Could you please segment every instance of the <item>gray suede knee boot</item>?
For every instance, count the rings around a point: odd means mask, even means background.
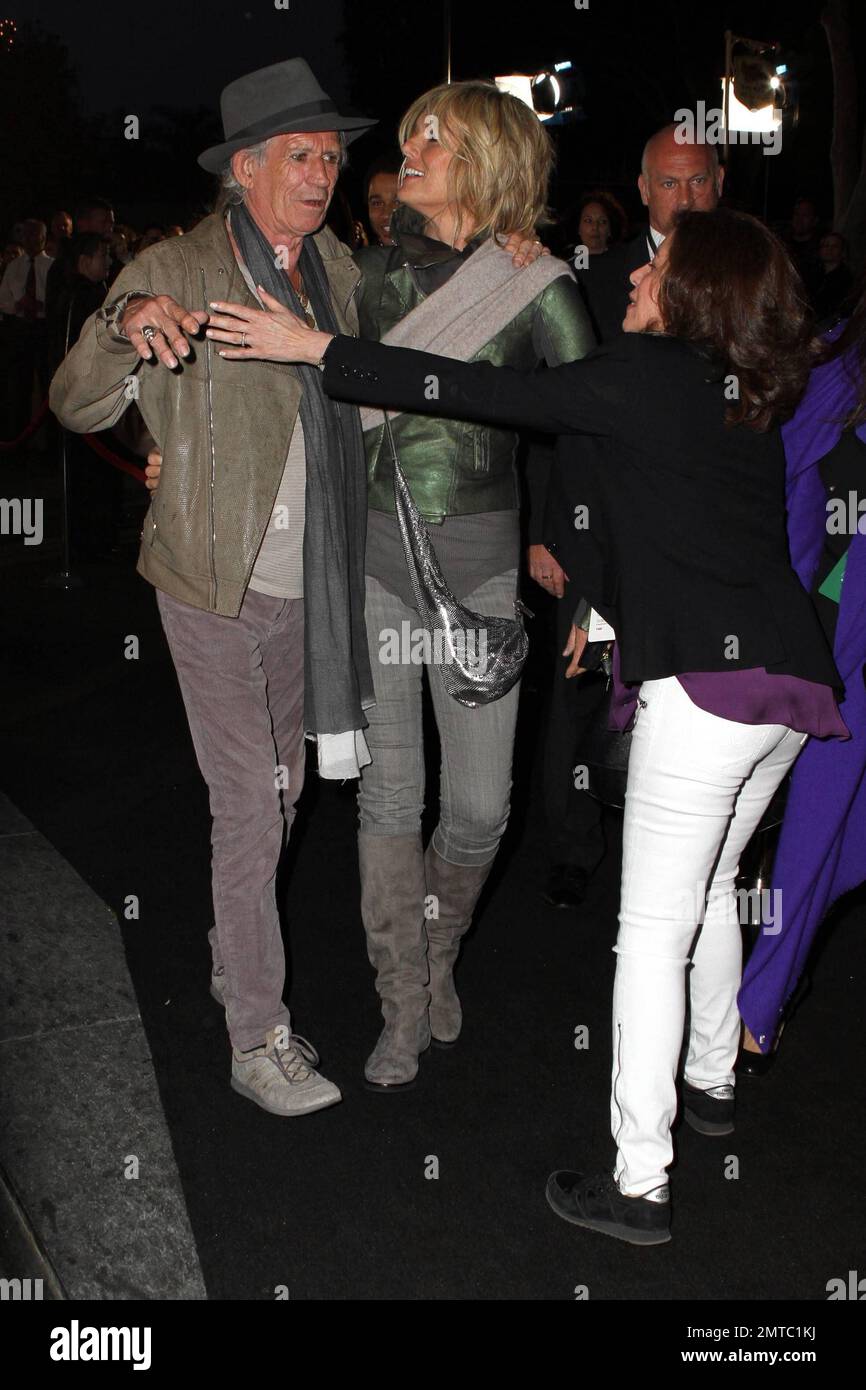
[[[417,1074],[419,1057],[430,1044],[427,944],[424,919],[425,883],[422,835],[386,836],[358,834],[361,887],[361,907],[369,959],[376,972],[376,986],[381,1002],[385,1026],[365,1067],[366,1081],[377,1089],[389,1089],[411,1085]]]
[[[455,989],[453,972],[460,951],[462,938],[471,925],[473,911],[493,865],[493,860],[481,865],[468,866],[452,864],[441,857],[430,843],[425,858],[427,894],[435,899],[428,911],[439,914],[429,916],[427,924],[430,1001],[429,1012],[430,1026],[433,1040],[443,1044],[453,1044],[459,1036],[462,1024],[462,1009]]]

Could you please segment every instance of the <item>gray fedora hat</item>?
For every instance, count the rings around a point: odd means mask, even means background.
[[[275,135],[294,132],[333,131],[343,132],[348,143],[376,124],[374,119],[361,116],[342,116],[333,101],[322,88],[305,60],[294,58],[261,69],[237,79],[224,88],[221,97],[221,112],[226,142],[206,149],[198,158],[198,163],[209,172],[220,173],[233,153]]]

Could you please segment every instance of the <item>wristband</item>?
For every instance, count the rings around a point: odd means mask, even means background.
[[[107,326],[112,334],[118,341],[128,343],[130,341],[120,327],[120,322],[131,300],[142,298],[146,299],[154,297],[148,292],[142,291],[132,291],[122,296],[111,304],[101,309],[100,313],[103,321]]]

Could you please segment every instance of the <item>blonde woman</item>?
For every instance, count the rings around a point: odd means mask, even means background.
[[[518,686],[493,704],[467,709],[447,695],[435,657],[413,638],[420,628],[394,510],[393,471],[381,410],[362,411],[369,480],[366,616],[376,701],[366,734],[372,761],[362,771],[359,795],[359,851],[362,916],[385,1024],[365,1067],[367,1083],[380,1091],[412,1085],[420,1056],[431,1043],[454,1044],[461,1030],[462,1013],[453,978],[454,964],[508,821]],[[361,336],[440,352],[456,359],[525,368],[576,360],[593,347],[591,330],[574,280],[564,263],[544,256],[525,269],[515,264],[511,249],[534,232],[544,212],[553,151],[548,136],[530,108],[486,82],[468,81],[435,88],[417,99],[401,121],[400,208],[391,221],[392,247],[365,248],[354,255],[363,274],[357,299]],[[426,519],[445,578],[458,599],[485,616],[514,616],[520,548],[517,436],[513,431],[402,413],[392,419],[396,446],[414,500]],[[266,358],[278,352],[280,302],[266,296],[264,312],[236,304],[216,304],[208,331],[230,359]],[[425,665],[441,746],[439,819],[425,854],[420,830],[425,797],[422,691]]]

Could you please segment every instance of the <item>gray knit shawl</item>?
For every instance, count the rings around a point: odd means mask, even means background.
[[[303,386],[299,411],[306,445],[306,519],[303,548],[305,622],[305,672],[304,727],[308,734],[337,734],[366,726],[362,711],[374,703],[364,612],[367,497],[365,453],[357,408],[326,397],[318,368],[298,363],[294,366]],[[231,209],[232,232],[252,279],[302,319],[304,312],[286,273],[278,267],[272,247],[243,205]],[[339,334],[322,259],[311,236],[304,239],[299,267],[320,331]]]

